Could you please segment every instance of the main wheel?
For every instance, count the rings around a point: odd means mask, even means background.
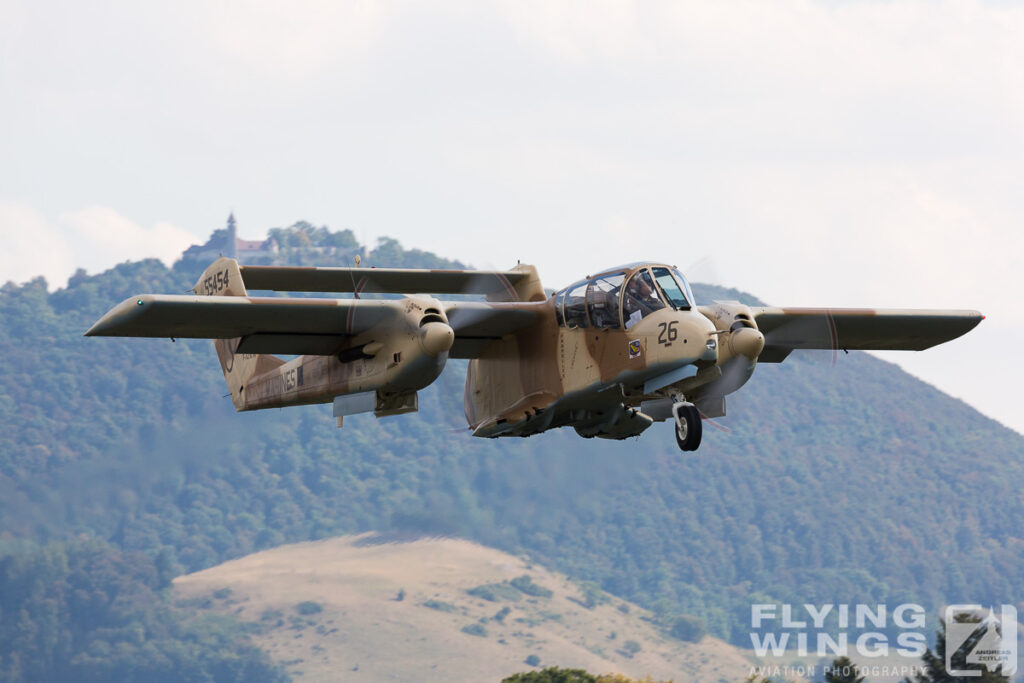
[[[684,451],[695,451],[700,446],[702,435],[702,423],[699,411],[693,404],[679,407],[679,418],[676,422],[676,438],[678,447]]]

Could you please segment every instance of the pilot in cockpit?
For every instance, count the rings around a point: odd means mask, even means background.
[[[664,308],[665,304],[659,298],[648,271],[644,270],[634,275],[627,286],[623,304],[624,309],[625,327],[629,329],[643,318],[657,310]]]

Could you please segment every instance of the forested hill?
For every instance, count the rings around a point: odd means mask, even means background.
[[[115,303],[140,292],[182,292],[191,287],[203,264],[180,263],[171,269],[154,260],[122,264],[100,275],[76,274],[65,288],[49,293],[42,279],[0,290],[0,424],[0,515],[4,539],[46,542],[86,535],[163,559],[179,571],[191,571],[276,544],[360,531],[395,529],[459,535],[508,551],[527,553],[547,565],[666,614],[687,613],[703,617],[709,631],[746,646],[751,602],[1005,603],[1023,596],[1024,438],[887,363],[857,352],[832,358],[794,353],[784,364],[760,366],[750,384],[729,399],[728,431],[705,427],[705,445],[695,454],[679,453],[667,423],[623,443],[581,439],[566,429],[522,440],[471,439],[461,413],[465,363],[452,362],[440,380],[421,395],[419,414],[381,420],[361,416],[336,429],[329,405],[235,415],[209,341],[85,339],[82,332]],[[367,256],[376,265],[445,267],[456,264],[430,254],[405,251],[391,239]],[[280,234],[303,237],[280,251],[280,261],[310,262],[306,248],[345,234],[300,225]],[[702,298],[738,298],[741,293],[702,287]],[[323,249],[321,264],[333,265]]]

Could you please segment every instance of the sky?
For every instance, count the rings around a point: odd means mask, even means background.
[[[674,262],[695,280],[739,287],[774,305],[978,309],[988,317],[973,333],[933,350],[877,354],[1024,434],[1023,371],[1015,353],[1024,346],[1024,191],[1024,5],[1010,2],[804,1],[800,0],[709,2],[506,0],[411,2],[77,2],[0,0],[0,283],[44,275],[52,287],[61,287],[78,266],[96,273],[123,261],[155,256],[171,263],[189,244],[202,242],[234,210],[242,237],[253,239],[299,220],[352,231],[366,244],[384,236],[480,267],[509,267],[518,260],[536,265],[546,286],[557,288],[600,268],[638,259]]]

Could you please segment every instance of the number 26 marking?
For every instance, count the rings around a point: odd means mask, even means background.
[[[658,336],[658,343],[662,345],[668,346],[677,339],[678,335],[677,327],[678,321],[672,321],[659,323],[660,332]]]

